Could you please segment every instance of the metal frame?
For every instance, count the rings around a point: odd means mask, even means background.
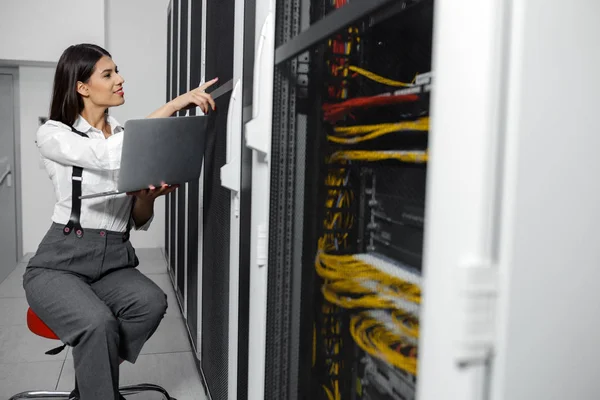
[[[166,86],[167,90],[166,97],[166,102],[171,101],[172,69],[172,45],[171,41],[172,33],[172,1],[169,2],[167,9],[167,82]],[[170,242],[170,208],[171,196],[168,194],[165,198],[165,249],[164,254],[167,265],[169,264],[171,247]],[[166,270],[169,270],[168,266]]]
[[[66,400],[70,399],[70,392],[56,391],[26,391],[12,396],[9,400],[43,399],[56,399],[54,400],[62,399]],[[141,393],[152,392],[163,394],[164,399],[169,400],[177,400],[169,396],[168,392],[163,388],[157,385],[151,384],[140,384],[136,385],[126,386],[120,388],[119,391],[122,395],[132,395]]]
[[[14,89],[13,104],[13,114],[14,128],[13,132],[14,138],[14,164],[13,168],[14,174],[15,196],[16,212],[16,242],[17,252],[15,256],[18,264],[23,258],[22,223],[22,197],[21,184],[22,180],[21,167],[20,113],[20,94],[19,71],[17,66],[7,67],[0,63],[0,72],[4,74],[9,74],[13,76]]]
[[[354,21],[371,13],[393,1],[394,0],[372,0],[368,1],[361,1],[351,2],[339,9],[333,12],[314,24],[307,30],[294,37],[280,46],[275,51],[275,64],[278,65],[290,59],[322,41],[336,32],[344,28]]]
[[[248,399],[263,399],[265,394],[265,346],[267,293],[268,257],[269,201],[271,170],[270,160],[272,124],[275,18],[275,0],[257,2],[255,21],[255,46],[256,50],[253,74],[253,89],[252,118],[245,126],[246,146],[253,150],[252,158],[251,233],[250,267],[249,336],[248,369]]]

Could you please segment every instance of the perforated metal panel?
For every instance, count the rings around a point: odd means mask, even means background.
[[[216,120],[214,135],[211,135],[213,143],[207,148],[205,166],[204,197],[204,217],[202,299],[202,366],[212,398],[216,400],[227,398],[228,337],[229,293],[230,192],[220,185],[220,169],[226,162],[226,136],[224,130],[226,123],[226,107],[230,95],[226,95],[216,100],[217,108],[225,111],[218,111]]]
[[[187,300],[187,322],[191,335],[194,347],[198,348],[198,339],[196,333],[198,329],[198,311],[199,289],[198,285],[199,267],[198,252],[199,228],[198,224],[199,220],[199,197],[200,181],[194,181],[189,183],[188,188],[188,244],[187,248],[188,258],[188,263]],[[190,87],[196,87],[200,84],[201,75],[202,11],[202,0],[192,0],[190,12],[191,13],[190,60]],[[190,115],[196,115],[196,108],[190,110]]]
[[[166,85],[166,102],[171,101],[171,63],[172,35],[171,28],[172,30],[172,25],[171,21],[172,17],[172,12],[171,10],[172,4],[169,4],[169,9],[167,17],[167,32],[168,36],[167,41],[167,63],[166,68],[167,72],[166,77],[167,80]],[[170,231],[170,196],[165,196],[165,255],[169,258],[170,247],[169,249]]]
[[[301,251],[302,239],[294,236],[294,216],[298,205],[297,196],[303,197],[304,189],[296,184],[305,180],[298,180],[296,174],[304,174],[303,165],[297,170],[296,121],[296,88],[294,76],[298,61],[294,60],[275,69],[274,86],[273,128],[271,155],[271,194],[269,240],[269,261],[267,309],[266,356],[265,381],[265,399],[296,399],[296,390],[290,390],[290,367],[294,364],[291,359],[297,353],[298,347],[291,344],[292,337],[291,330],[293,317],[291,312],[294,259],[294,251]],[[277,2],[276,44],[281,44],[299,32],[299,0]]]
[[[230,93],[216,99],[217,110],[214,133],[210,138],[205,157],[203,263],[202,294],[202,367],[212,399],[216,400],[227,399],[228,348],[229,290],[230,209],[230,191],[221,186],[220,177],[220,168],[226,163],[227,119],[227,111]],[[207,56],[205,73],[208,80],[218,76],[220,85],[233,78],[233,42],[234,0],[207,0],[206,51]]]

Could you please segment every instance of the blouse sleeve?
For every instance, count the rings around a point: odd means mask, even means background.
[[[48,159],[64,165],[71,165],[93,170],[116,170],[120,168],[121,155],[123,140],[123,133],[113,135],[106,139],[85,138],[78,135],[71,131],[69,127],[57,121],[48,121],[37,130],[37,145],[42,156]]]

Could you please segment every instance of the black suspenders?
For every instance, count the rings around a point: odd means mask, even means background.
[[[73,166],[72,179],[72,199],[70,219],[63,229],[64,235],[69,235],[73,230],[78,238],[83,237],[84,231],[80,224],[81,210],[81,201],[80,197],[82,194],[82,176],[83,168],[77,166]],[[131,215],[128,219],[126,231],[123,237],[124,241],[128,241],[131,228]],[[71,130],[78,135],[85,138],[90,138],[87,134],[81,132],[72,127]],[[132,205],[132,211],[133,209],[133,203]]]
[[[63,231],[65,235],[69,235],[74,230],[77,237],[81,238],[83,235],[83,230],[80,224],[81,205],[81,201],[80,197],[82,193],[82,176],[83,168],[77,166],[73,166],[72,179],[72,196],[71,213],[70,218],[67,224],[64,228]],[[82,137],[89,138],[89,136],[71,127],[72,131]]]

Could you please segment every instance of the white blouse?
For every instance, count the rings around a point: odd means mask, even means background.
[[[83,167],[82,180],[82,195],[109,191],[116,189],[120,166],[124,129],[113,117],[108,117],[112,135],[106,139],[103,132],[91,126],[83,117],[79,116],[73,126],[77,130],[88,135],[88,139],[73,133],[70,127],[60,122],[49,120],[37,130],[37,144],[47,172],[54,186],[56,201],[52,220],[59,224],[68,224],[71,212],[71,198],[72,188],[71,184],[72,166]],[[123,194],[90,199],[81,199],[81,224],[82,228],[99,229],[121,232],[125,232],[132,207],[133,197]],[[147,230],[153,218],[141,227],[135,227],[132,220],[131,225],[139,230]]]

